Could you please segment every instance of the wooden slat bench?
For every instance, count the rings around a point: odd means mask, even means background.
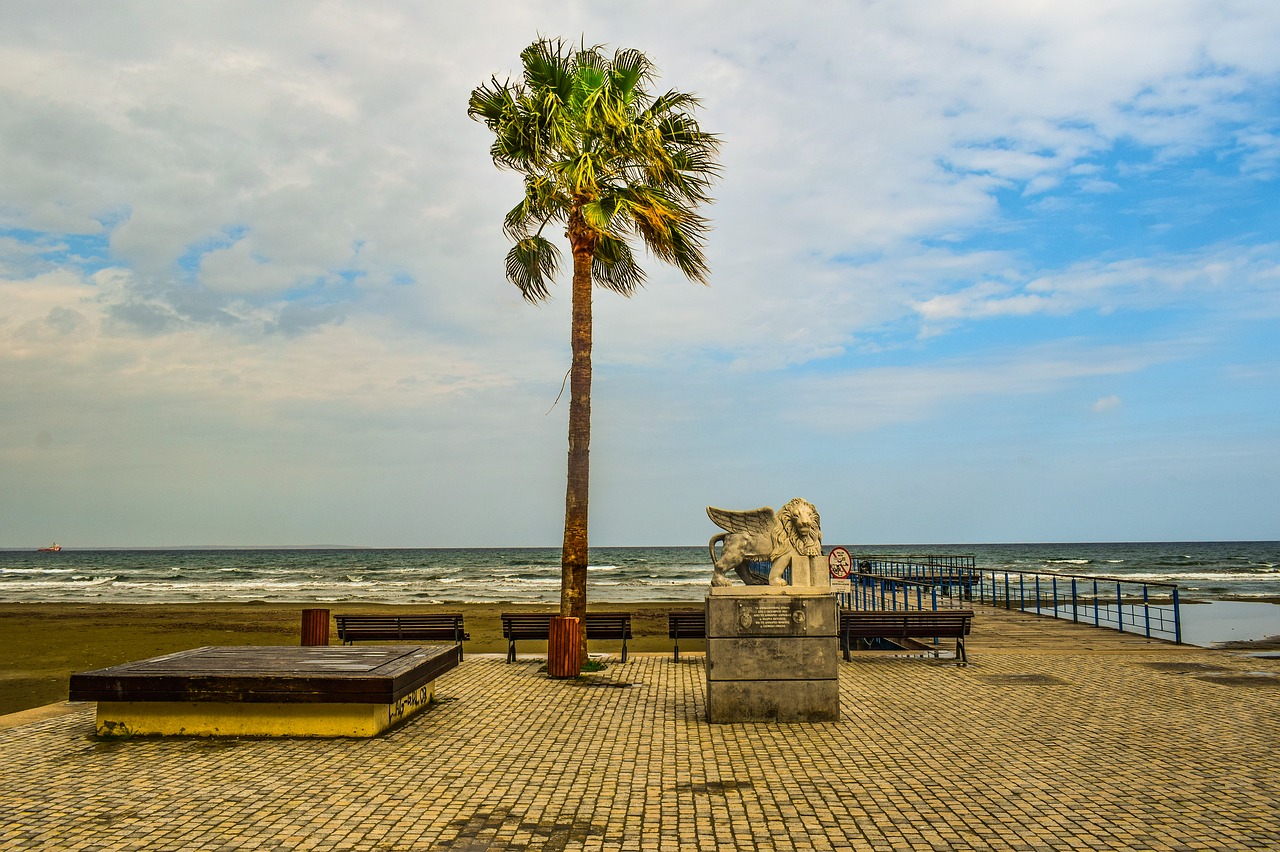
[[[890,640],[932,638],[955,638],[957,665],[968,665],[964,639],[970,632],[974,612],[969,610],[905,611],[871,610],[841,610],[839,617],[839,634],[845,661],[851,660],[850,651],[855,640],[885,639]]]
[[[669,636],[673,641],[673,660],[679,662],[679,649],[678,645],[681,638],[698,639],[706,639],[706,617],[705,609],[697,610],[678,610],[669,612]]]
[[[357,641],[445,640],[460,645],[471,638],[464,630],[464,616],[459,613],[432,613],[430,614],[396,615],[339,614],[334,615],[341,644],[352,644]]]
[[[550,619],[557,613],[501,613],[502,636],[509,641],[507,662],[514,662],[516,658],[516,642],[521,640],[530,641],[549,641]],[[587,612],[585,620],[586,640],[622,640],[621,661],[626,662],[628,653],[627,640],[632,639],[631,612]]]

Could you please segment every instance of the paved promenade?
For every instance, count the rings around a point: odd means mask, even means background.
[[[979,609],[967,669],[945,661],[868,657],[840,665],[842,722],[809,725],[705,724],[702,656],[640,655],[576,682],[551,682],[533,658],[510,665],[475,654],[438,682],[439,704],[384,737],[370,740],[141,739],[108,743],[94,740],[92,704],[7,720],[0,738],[4,777],[0,790],[0,848],[61,850],[802,849],[917,850],[1280,850],[1280,660],[1183,647]]]

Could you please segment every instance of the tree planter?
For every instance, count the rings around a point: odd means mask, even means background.
[[[549,634],[547,671],[550,678],[568,678],[577,677],[581,672],[581,662],[580,649],[582,638],[582,624],[580,618],[558,616],[551,618]]]

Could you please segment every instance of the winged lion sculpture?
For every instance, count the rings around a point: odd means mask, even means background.
[[[740,512],[707,506],[708,517],[727,532],[714,535],[708,543],[714,567],[711,586],[731,586],[728,574],[731,570],[748,585],[787,585],[783,574],[788,567],[792,567],[792,586],[815,586],[829,584],[829,576],[822,558],[820,517],[814,505],[800,498],[793,498],[777,514],[770,506]],[[768,580],[751,572],[749,566],[753,562],[771,562]],[[717,559],[715,545],[723,542],[722,552]]]

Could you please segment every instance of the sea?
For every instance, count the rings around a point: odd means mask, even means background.
[[[151,603],[254,602],[346,604],[508,603],[555,604],[559,601],[560,557],[558,548],[382,549],[343,548],[139,549],[65,549],[51,554],[31,550],[0,550],[0,603]],[[1280,542],[1107,543],[915,545],[846,545],[856,560],[865,556],[972,555],[979,569],[1029,571],[1178,585],[1182,602],[1221,602],[1241,620],[1261,619],[1248,636],[1224,635],[1215,641],[1280,633]],[[709,584],[711,564],[706,547],[593,547],[588,572],[588,599],[600,602],[701,602]],[[1193,624],[1196,610],[1206,617],[1209,609],[1185,607],[1184,623]]]

